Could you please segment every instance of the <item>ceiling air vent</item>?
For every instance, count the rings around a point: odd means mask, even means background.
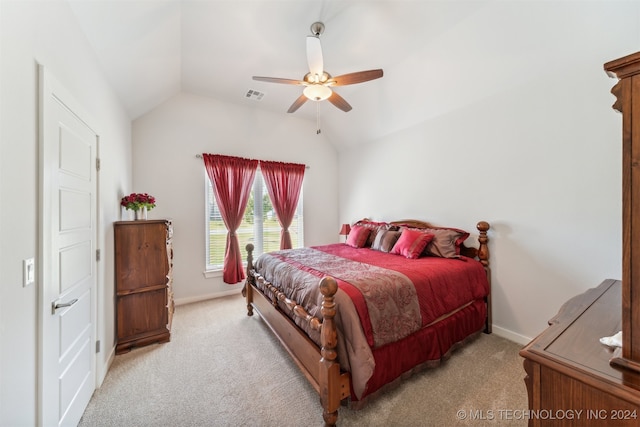
[[[247,99],[251,99],[256,101],[260,101],[263,98],[264,94],[265,93],[261,92],[255,90],[249,89],[245,96]]]

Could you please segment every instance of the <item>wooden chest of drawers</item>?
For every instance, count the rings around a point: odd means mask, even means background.
[[[173,307],[172,278],[172,222],[167,220],[144,220],[142,221],[122,221],[114,223],[116,302],[116,355],[128,351],[133,347],[145,345],[156,342],[169,342]]]

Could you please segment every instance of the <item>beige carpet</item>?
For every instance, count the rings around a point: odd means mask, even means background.
[[[79,426],[322,426],[323,422],[318,396],[258,316],[248,317],[243,299],[239,295],[176,307],[171,342],[140,348],[116,357],[101,388],[95,391]],[[364,409],[357,411],[344,407],[340,409],[338,424],[344,426],[431,426],[484,425],[524,426],[528,424],[522,413],[527,407],[527,401],[522,360],[517,353],[521,346],[494,335],[481,334],[479,338],[457,351],[438,368],[424,371],[403,382],[400,387],[385,393]]]

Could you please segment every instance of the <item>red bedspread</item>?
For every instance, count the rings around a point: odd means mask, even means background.
[[[485,270],[479,262],[470,258],[450,259],[431,257],[412,259],[364,248],[356,249],[342,243],[324,246],[272,252],[258,257],[255,263],[256,270],[291,298],[299,303],[312,315],[321,318],[319,307],[322,298],[317,291],[318,278],[328,275],[337,279],[340,289],[351,299],[362,329],[351,326],[338,333],[343,336],[349,360],[345,365],[361,372],[352,372],[356,399],[360,398],[426,361],[438,360],[456,342],[481,329],[485,311],[482,299],[490,292]],[[340,303],[338,316],[347,320],[349,304]],[[370,350],[363,352],[357,334],[362,334]],[[467,321],[463,312],[473,312],[471,321]],[[354,361],[362,352],[367,362]]]
[[[477,299],[483,298],[490,292],[485,270],[479,262],[465,257],[454,259],[434,257],[424,257],[416,259],[410,259],[397,255],[393,255],[370,249],[356,249],[346,245],[335,244],[313,247],[317,250],[351,260],[395,271],[404,274],[413,284],[420,309],[421,321],[421,327],[428,325],[439,318],[468,303]],[[347,292],[354,302],[368,339],[369,333],[364,325],[371,323],[367,311],[368,302],[350,283],[340,280],[338,285]],[[326,271],[324,274],[332,275]]]
[[[271,255],[319,278],[329,275],[337,279],[340,288],[348,294],[354,303],[369,345],[374,348],[399,340],[469,302],[487,296],[488,286],[485,270],[479,262],[467,258],[451,259],[432,257],[413,259],[369,249],[356,249],[342,243],[289,251],[277,251]]]

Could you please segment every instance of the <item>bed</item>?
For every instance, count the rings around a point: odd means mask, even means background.
[[[410,375],[427,367],[436,366],[456,348],[483,332],[491,334],[491,303],[488,237],[489,224],[484,221],[478,223],[477,248],[464,245],[469,233],[455,228],[439,227],[418,220],[405,220],[386,223],[363,219],[353,225],[345,243],[271,252],[253,259],[253,245],[247,245],[247,280],[243,290],[249,317],[256,310],[321,397],[325,425],[336,425],[340,403],[347,403],[357,410],[375,396],[394,386]]]

